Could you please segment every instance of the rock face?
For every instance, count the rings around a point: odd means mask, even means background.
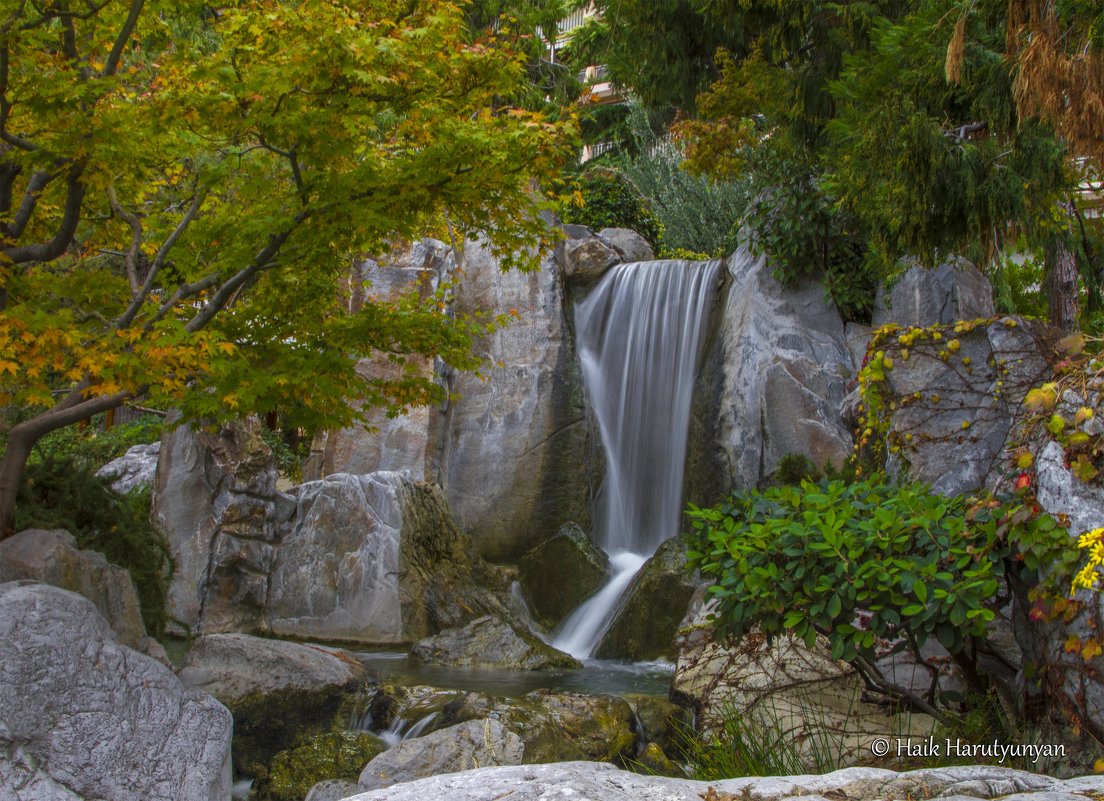
[[[464,277],[454,304],[458,312],[486,311],[517,315],[517,319],[478,343],[477,349],[492,361],[483,378],[465,372],[447,377],[448,389],[461,397],[446,408],[437,480],[445,490],[449,505],[461,529],[470,533],[480,553],[493,562],[514,559],[553,535],[569,519],[589,525],[589,499],[596,476],[582,387],[560,269],[553,258],[545,259],[534,273],[501,272],[498,262],[483,246],[468,245],[463,260]]]
[[[260,425],[254,418],[208,433],[182,427],[166,432],[163,438],[153,497],[152,517],[169,540],[176,568],[168,599],[169,615],[194,634],[233,630],[254,631],[262,628],[277,529],[277,471],[271,453],[260,437]]]
[[[402,742],[370,761],[365,767],[359,779],[360,791],[378,789],[420,778],[493,765],[516,765],[521,763],[524,747],[520,738],[493,719],[471,721],[418,738]]]
[[[564,231],[567,238],[563,248],[563,273],[573,285],[584,287],[592,286],[612,267],[620,263],[654,260],[652,248],[644,238],[632,230],[623,228],[605,228],[596,235],[585,226],[565,225]]]
[[[288,533],[283,536],[270,578],[268,623],[276,634],[377,644],[407,642],[465,624],[486,613],[510,621],[511,613],[486,587],[481,561],[473,555],[471,541],[452,521],[439,488],[410,480],[399,473],[380,472],[362,476],[339,474],[299,487],[298,507]]]
[[[401,472],[416,480],[434,479],[436,454],[435,431],[439,409],[420,407],[390,419],[383,410],[372,410],[367,424],[329,432],[318,445],[320,463],[314,474],[304,474],[305,479],[314,480],[336,473],[360,474],[378,471]],[[412,244],[400,247],[377,261],[369,259],[358,264],[350,277],[348,309],[354,313],[360,310],[367,299],[391,303],[408,293],[415,292],[425,299],[456,267],[452,249],[440,241],[424,239]],[[402,368],[382,356],[361,361],[356,369],[363,377],[399,379]],[[422,359],[419,371],[421,375],[432,376],[435,370],[432,360]]]
[[[530,550],[519,561],[519,579],[534,619],[548,630],[553,629],[584,601],[600,589],[609,576],[609,560],[606,554],[596,546],[577,524],[569,523],[563,526],[557,535]]]
[[[227,709],[205,693],[185,689],[168,667],[117,642],[115,634],[90,601],[76,594],[43,584],[12,582],[0,585],[0,797],[21,799],[60,798],[108,798],[120,801],[208,801],[229,799],[231,718]]]
[[[136,445],[128,449],[124,455],[109,462],[98,471],[96,475],[112,479],[112,488],[121,495],[143,486],[151,486],[155,483],[157,465],[161,446],[160,442],[154,443]]]
[[[675,636],[698,585],[688,573],[686,558],[686,545],[678,538],[673,538],[662,545],[634,577],[606,634],[595,654],[599,658],[628,659],[636,662],[662,658],[673,659],[675,655]]]
[[[590,801],[699,801],[703,798],[779,801],[801,797],[812,799],[846,798],[856,801],[915,798],[991,799],[1002,796],[1028,801],[1036,794],[1038,801],[1071,801],[1104,791],[1104,777],[1090,776],[1062,781],[1054,778],[995,766],[969,766],[926,769],[903,773],[874,768],[850,768],[823,775],[784,777],[754,777],[705,782],[642,775],[620,771],[611,765],[583,762],[484,768],[453,775],[437,776],[355,796],[356,801],[421,801],[443,797],[455,801],[493,801],[508,798],[512,801],[558,801],[563,798]]]
[[[328,731],[346,696],[361,690],[369,677],[365,668],[348,653],[340,650],[260,638],[242,634],[214,634],[200,637],[189,652],[179,675],[184,686],[209,693],[227,706],[234,717],[234,762],[238,772],[255,777],[276,753],[292,747],[306,734]]]
[[[874,328],[893,322],[903,327],[912,326],[920,327],[995,316],[992,289],[984,275],[964,259],[957,258],[942,263],[932,268],[914,265],[888,287],[880,286],[876,295],[872,319]]]
[[[73,535],[61,530],[48,531],[29,529],[0,542],[0,583],[21,580],[37,581],[74,592],[90,600],[112,628],[120,644],[145,652],[150,645],[141,616],[138,599],[132,580],[125,569],[110,563],[99,552],[78,550]]]
[[[771,276],[769,266],[742,247],[726,261],[727,285],[719,331],[703,358],[702,375],[697,388],[694,415],[699,421],[693,429],[687,479],[687,496],[714,500],[736,487],[753,487],[776,470],[784,455],[800,452],[819,466],[830,462],[838,467],[851,453],[851,435],[839,411],[855,371],[838,310],[824,299],[824,286],[808,280],[791,289],[784,288]]]
[[[819,642],[811,649],[795,638],[779,636],[770,644],[759,634],[748,634],[732,648],[714,642],[706,611],[700,611],[680,641],[671,695],[695,709],[699,731],[718,732],[725,715],[736,714],[801,745],[803,758],[811,762],[813,748],[838,748],[842,764],[855,764],[868,757],[870,741],[876,737],[927,737],[934,729],[934,720],[921,714],[887,716],[884,707],[864,701],[865,683],[847,664],[833,659],[824,643]]]
[[[911,477],[931,485],[935,491],[952,496],[982,487],[997,463],[1026,391],[1049,375],[1050,369],[1042,354],[1047,332],[1040,324],[1015,318],[1006,318],[956,333],[952,331],[939,341],[911,348],[907,360],[896,340],[884,350],[893,358],[893,369],[886,371],[886,380],[895,397],[910,399],[893,414],[889,423],[900,448],[897,461],[891,460],[890,470],[904,461]],[[957,339],[959,349],[951,354],[944,344]]]
[[[451,629],[420,641],[413,646],[410,656],[423,662],[456,666],[495,668],[513,670],[536,670],[548,668],[578,668],[583,666],[576,659],[547,645],[528,632],[517,630],[502,620],[489,616],[484,616],[473,621],[461,629]]]

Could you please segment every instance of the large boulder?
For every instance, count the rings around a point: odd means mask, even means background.
[[[662,545],[635,576],[624,594],[610,626],[596,652],[595,657],[640,661],[675,658],[675,634],[687,613],[690,602],[699,584],[687,569],[686,544],[679,538],[673,538]]]
[[[401,415],[389,417],[384,409],[369,409],[367,422],[359,425],[322,434],[316,445],[320,457],[315,470],[305,472],[304,479],[315,480],[337,473],[361,474],[379,471],[402,472],[416,480],[433,480],[436,451],[434,432],[439,409],[424,406],[414,408]],[[379,260],[367,259],[358,263],[349,277],[348,311],[358,313],[368,300],[392,304],[406,294],[415,293],[424,300],[450,275],[455,265],[454,251],[447,245],[432,238],[398,246]],[[359,361],[356,371],[364,377],[376,380],[401,378],[406,367],[382,355]],[[433,359],[419,357],[414,363],[419,374],[426,377],[434,376]]]
[[[451,801],[550,801],[569,798],[584,801],[685,801],[748,799],[759,801],[787,801],[794,798],[878,801],[915,798],[990,799],[1006,796],[1017,801],[1070,801],[1104,792],[1104,777],[1088,776],[1063,781],[1055,778],[999,766],[964,766],[931,768],[902,773],[878,768],[849,768],[826,774],[785,777],[749,777],[704,782],[628,773],[608,764],[585,762],[567,762],[558,764],[488,767],[414,781],[356,795],[349,801],[422,801],[439,798]]]
[[[672,695],[697,713],[697,729],[708,734],[724,731],[725,718],[734,717],[797,745],[801,757],[812,769],[817,749],[837,749],[841,764],[857,764],[869,757],[869,744],[876,737],[926,737],[933,733],[935,721],[924,714],[888,714],[885,707],[865,700],[866,683],[847,663],[834,659],[823,639],[810,648],[792,636],[779,636],[770,641],[756,633],[747,634],[736,644],[716,642],[709,621],[710,606],[698,611],[678,641],[679,650],[672,686]]]
[[[1050,331],[1043,325],[1019,318],[1007,317],[988,323],[963,322],[936,336],[917,329],[894,330],[878,349],[891,358],[893,368],[884,370],[883,402],[889,415],[889,442],[891,449],[890,470],[906,467],[911,478],[930,484],[935,491],[951,496],[983,487],[997,464],[1027,391],[1050,375],[1051,369],[1044,355]]]
[[[687,496],[711,502],[734,488],[754,487],[776,470],[786,454],[801,453],[817,465],[841,465],[851,452],[851,434],[840,412],[855,370],[839,311],[826,299],[823,285],[807,279],[788,289],[777,282],[764,258],[755,258],[743,247],[726,260],[727,281],[720,326],[704,354],[701,375],[697,385],[687,469]]]
[[[39,583],[11,582],[0,585],[0,797],[18,799],[88,798],[121,801],[228,801],[230,794],[230,744],[232,723],[229,711],[208,694],[186,689],[168,667],[119,643],[113,630],[90,601],[72,592]]]
[[[176,569],[167,600],[170,617],[192,634],[239,630],[250,631],[263,630],[269,573],[274,559],[279,516],[294,508],[282,502],[276,490],[277,470],[271,451],[263,441],[258,420],[252,418],[211,431],[180,426],[166,431],[163,437],[153,496],[152,517],[169,541]]]
[[[519,580],[534,619],[548,630],[553,629],[592,595],[600,589],[609,577],[609,559],[576,523],[566,523],[557,535],[531,549],[519,561]]]
[[[102,553],[78,549],[74,537],[66,531],[58,530],[49,531],[29,529],[0,542],[0,583],[21,580],[37,581],[74,592],[90,600],[112,628],[120,644],[145,652],[153,646],[146,634],[134,585],[126,570],[108,562]]]
[[[358,476],[338,474],[298,487],[298,508],[282,539],[269,580],[267,620],[274,634],[376,644],[410,642],[489,614],[509,620],[513,615],[488,588],[482,560],[473,554],[472,540],[457,527],[450,516],[440,489],[397,473],[381,472]]]
[[[476,343],[490,363],[481,375],[462,373],[446,376],[450,392],[460,397],[445,408],[438,477],[460,528],[470,533],[480,553],[491,561],[510,561],[555,534],[563,523],[572,519],[588,525],[591,488],[596,482],[597,466],[591,456],[592,443],[561,272],[554,258],[545,258],[534,272],[502,272],[499,261],[479,242],[465,247],[462,278],[455,302],[456,312],[514,315],[515,319]]]
[[[502,620],[489,616],[484,616],[459,629],[450,629],[416,643],[410,653],[413,658],[422,662],[455,666],[493,668],[512,670],[537,670],[551,668],[578,668],[583,666],[576,659],[549,646],[528,631],[519,630]]]
[[[125,454],[109,462],[97,471],[97,475],[111,479],[113,490],[124,495],[136,489],[153,485],[156,478],[156,472],[161,446],[160,441],[155,443],[135,445],[128,449]]]
[[[521,764],[525,746],[518,736],[505,728],[498,720],[488,719],[474,720],[418,738],[405,741],[371,760],[364,768],[359,780],[359,789],[363,791],[381,788],[429,776],[452,773],[478,767]]]
[[[277,753],[291,748],[304,736],[329,732],[348,698],[364,689],[371,677],[363,666],[349,653],[338,649],[259,638],[243,634],[223,633],[199,637],[188,653],[179,675],[184,686],[209,693],[228,707],[234,716],[234,763],[238,772],[248,776],[257,776]]]
[[[995,316],[992,288],[987,278],[964,258],[953,258],[929,268],[914,264],[888,286],[881,285],[876,294],[872,322],[875,328],[888,324],[922,327]]]

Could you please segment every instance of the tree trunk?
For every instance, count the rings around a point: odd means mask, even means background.
[[[52,409],[20,423],[10,429],[3,457],[0,461],[0,539],[4,539],[15,533],[12,529],[12,516],[27,460],[34,445],[46,434],[88,418],[93,415],[117,408],[128,400],[145,392],[144,386],[139,393],[120,392],[110,396],[101,396],[80,400],[82,387],[74,388],[72,394]]]
[[[1045,282],[1048,301],[1048,314],[1050,323],[1064,332],[1072,332],[1078,329],[1079,304],[1078,291],[1078,273],[1076,256],[1068,242],[1056,239],[1046,250],[1045,259]],[[1072,216],[1071,204],[1061,204],[1064,211]]]

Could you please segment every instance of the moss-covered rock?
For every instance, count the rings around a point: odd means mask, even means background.
[[[654,744],[671,760],[678,761],[682,759],[686,739],[693,726],[693,716],[690,711],[677,705],[666,698],[640,694],[631,694],[624,696],[635,714],[636,732],[638,741]]]
[[[568,523],[561,527],[557,535],[530,550],[519,562],[519,580],[529,602],[534,619],[540,624],[550,629],[554,628],[585,600],[596,592],[606,581],[609,575],[608,557],[589,538],[576,523]]]
[[[596,653],[597,658],[622,659],[637,661],[665,658],[673,660],[675,653],[674,639],[679,626],[685,616],[697,585],[686,566],[686,546],[680,538],[673,538],[662,545],[645,564],[628,588],[613,622]]]
[[[355,782],[366,764],[385,750],[385,746],[378,738],[362,732],[344,731],[332,731],[305,737],[293,748],[279,752],[273,758],[269,769],[257,784],[257,796],[266,801],[301,801],[316,783],[330,779],[341,779]]]

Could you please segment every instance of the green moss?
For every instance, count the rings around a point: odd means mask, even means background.
[[[234,731],[232,753],[235,769],[244,775],[260,778],[266,774],[268,766],[276,754],[296,748],[303,741],[348,725],[348,706],[345,702],[354,688],[327,688],[315,690],[294,689],[267,693],[255,693],[227,704],[234,718]]]
[[[386,748],[378,738],[362,732],[340,731],[314,735],[304,738],[295,748],[279,752],[272,759],[271,766],[263,780],[258,782],[257,797],[271,801],[300,801],[305,798],[311,787],[318,782],[330,779],[347,779],[355,782],[366,764]]]

